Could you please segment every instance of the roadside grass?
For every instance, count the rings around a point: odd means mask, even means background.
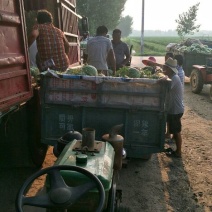
[[[178,37],[145,37],[144,40],[144,51],[142,55],[146,56],[149,55],[160,56],[164,56],[166,52],[166,46],[170,43],[178,43],[180,42],[180,38]],[[141,56],[141,47],[140,43],[141,43],[140,37],[129,37],[124,39],[124,41],[129,45],[133,45],[133,55],[137,56]]]

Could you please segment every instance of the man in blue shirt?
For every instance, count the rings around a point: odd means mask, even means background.
[[[182,65],[183,67],[183,56],[181,55],[175,55],[174,58],[175,59],[177,60],[177,65],[178,75],[180,79],[183,86],[184,88],[184,83],[185,75]]]
[[[169,129],[170,134],[173,134],[173,137],[176,143],[176,151],[175,151],[170,148],[167,149],[167,156],[177,157],[181,157],[181,148],[182,144],[181,129],[182,125],[181,124],[181,116],[182,118],[184,112],[183,95],[183,88],[182,84],[178,75],[177,64],[177,60],[170,58],[168,58],[163,66],[163,70],[165,75],[166,75],[172,80],[171,84],[171,88],[168,95],[167,102],[166,107],[167,105],[167,122]]]

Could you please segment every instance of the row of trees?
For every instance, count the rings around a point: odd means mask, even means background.
[[[89,23],[89,31],[91,35],[94,35],[98,26],[104,25],[111,31],[116,28],[119,28],[122,32],[122,37],[126,37],[130,35],[132,31],[132,27],[133,21],[132,17],[128,16],[122,17],[122,13],[126,2],[126,0],[77,0],[77,13],[82,15],[88,17]],[[192,34],[199,31],[200,25],[195,25],[197,14],[199,8],[200,2],[190,7],[188,11],[179,15],[179,19],[175,20],[178,25],[176,30],[179,36],[183,39],[187,35]]]
[[[111,31],[116,28],[118,28],[122,30],[122,34],[124,37],[129,35],[132,31],[132,27],[133,21],[132,17],[128,16],[124,17],[121,15],[124,9],[124,6],[126,2],[126,0],[77,0],[77,13],[82,15],[88,17],[89,23],[89,31],[91,35],[95,34],[97,26],[104,25]]]

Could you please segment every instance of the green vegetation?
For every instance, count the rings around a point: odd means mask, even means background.
[[[88,18],[89,24],[89,31],[90,35],[95,35],[96,33],[96,28],[99,26],[104,25],[110,30],[112,30],[116,28],[119,23],[121,16],[123,9],[124,11],[124,6],[126,2],[126,0],[109,0],[105,1],[95,0],[77,0],[77,13]]]
[[[194,33],[199,31],[200,25],[195,25],[197,14],[197,12],[199,8],[200,3],[198,3],[190,7],[188,11],[183,13],[179,15],[179,19],[177,20],[175,20],[178,25],[176,30],[179,36],[180,36],[183,40],[186,35],[193,35]]]
[[[130,35],[132,32],[132,30],[133,18],[128,15],[124,17],[121,17],[121,18],[117,27],[116,28],[120,29],[122,32],[122,37],[126,37]]]
[[[178,37],[145,37],[144,40],[144,51],[143,55],[150,55],[159,56],[163,56],[165,55],[166,47],[169,43],[178,43],[180,42],[180,38]],[[141,54],[141,52],[140,37],[129,37],[123,40],[129,45],[133,45],[133,50],[135,51],[134,55],[136,56],[140,56]]]
[[[164,56],[166,51],[166,46],[170,43],[179,43],[183,40],[180,39],[180,37],[145,37],[144,40],[144,51],[143,55],[146,56],[152,55],[157,56]],[[129,45],[133,45],[133,50],[136,52],[132,55],[138,56],[141,56],[141,52],[140,37],[129,37],[124,39],[123,40]],[[202,37],[201,38],[202,40]]]

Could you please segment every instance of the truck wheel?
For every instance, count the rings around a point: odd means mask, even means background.
[[[209,93],[210,99],[211,101],[212,99],[212,85],[211,85]]]
[[[203,80],[201,72],[196,69],[193,69],[191,73],[190,80],[190,84],[192,92],[197,94],[201,92],[203,88]]]
[[[31,154],[31,159],[33,163],[36,167],[41,167],[45,159],[46,154],[48,147],[46,144],[42,144],[41,145],[40,140],[36,140],[36,137],[34,137],[34,138],[30,136],[29,143],[29,150]]]

